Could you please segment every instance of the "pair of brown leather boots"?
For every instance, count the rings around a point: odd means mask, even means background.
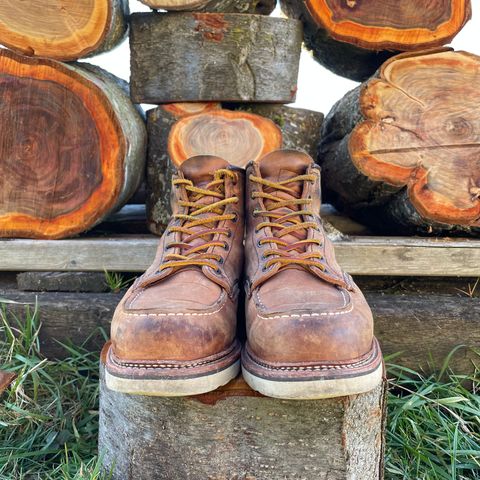
[[[174,181],[173,217],[161,239],[157,255],[151,267],[130,288],[115,312],[111,332],[112,343],[107,356],[106,381],[109,389],[136,394],[167,396],[193,395],[213,390],[237,376],[241,364],[245,380],[254,389],[268,396],[291,399],[316,399],[360,393],[374,388],[382,379],[383,369],[381,352],[374,336],[371,312],[362,294],[349,275],[343,272],[336,262],[332,245],[324,232],[320,217],[320,171],[307,154],[283,150],[271,153],[242,170],[217,157],[209,156],[194,157],[183,163]],[[243,277],[245,288],[246,344],[243,349],[237,337],[238,300]]]

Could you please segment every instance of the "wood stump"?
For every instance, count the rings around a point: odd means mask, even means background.
[[[150,112],[148,116],[149,144],[149,152],[147,164],[147,180],[150,187],[147,204],[147,215],[149,228],[153,233],[161,235],[169,220],[171,212],[170,204],[171,178],[177,167],[190,157],[197,155],[216,155],[239,167],[244,167],[249,163],[282,146],[282,135],[280,129],[270,120],[251,113],[217,109],[218,104],[207,104],[203,106],[197,104],[197,108],[210,109],[209,112],[181,116],[170,128],[177,114],[172,111],[173,106],[162,106]]]
[[[228,108],[232,108],[256,114],[273,121],[282,132],[283,142],[283,148],[298,150],[304,151],[314,158],[317,156],[318,147],[321,137],[321,128],[324,118],[322,113],[310,110],[291,107],[278,104],[237,104],[235,105],[228,105]]]
[[[131,18],[131,90],[133,100],[138,103],[154,103],[224,101],[289,103],[295,100],[302,35],[301,23],[296,20],[270,17],[260,15],[197,13],[149,13],[133,14]]]
[[[319,157],[328,198],[338,206],[348,209],[353,216],[379,231],[390,233],[441,233],[480,234],[480,57],[468,53],[443,50],[399,55],[386,62],[377,76],[349,93],[335,105],[325,120]]]
[[[74,235],[90,228],[119,207],[134,193],[143,175],[145,155],[146,133],[143,119],[130,100],[124,86],[116,78],[97,67],[85,64],[65,65],[52,60],[20,56],[2,49],[0,55],[0,185],[0,236],[54,239]]]
[[[229,13],[244,13],[268,15],[274,10],[277,0],[189,0],[139,0],[153,9],[161,9],[169,11],[189,11],[206,12]]]
[[[128,0],[30,0],[26,2],[15,0],[1,0],[0,5],[0,43],[18,52],[31,56],[40,56],[60,60],[69,61],[106,51],[112,48],[124,38],[127,30],[126,16],[128,12]]]
[[[162,398],[131,395],[114,392],[107,389],[103,377],[103,364],[101,368],[99,454],[103,455],[104,469],[113,472],[112,480],[237,479],[267,480],[288,478],[342,480],[377,480],[383,478],[383,459],[385,416],[385,384],[366,394],[329,400],[307,401],[286,401],[264,397],[250,389],[241,377],[213,392],[193,397]]]
[[[470,0],[431,0],[427,1],[409,0],[281,0],[282,9],[289,17],[303,20],[306,46],[313,51],[314,57],[323,65],[337,74],[358,81],[363,81],[372,75],[383,62],[396,53],[441,46],[449,43],[471,17],[471,9]]]

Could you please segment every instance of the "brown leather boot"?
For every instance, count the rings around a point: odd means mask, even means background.
[[[290,150],[274,152],[247,167],[246,212],[247,229],[245,246],[246,258],[246,289],[247,343],[242,355],[243,376],[251,387],[266,395],[280,398],[303,399],[327,398],[365,392],[375,387],[382,380],[383,364],[379,346],[373,335],[372,314],[362,294],[349,275],[342,271],[335,260],[333,246],[324,232],[320,217],[320,170],[308,155]]]
[[[193,395],[213,390],[234,378],[239,372],[240,345],[236,338],[236,326],[239,280],[243,266],[244,211],[243,206],[244,172],[218,157],[198,155],[183,163],[177,176],[173,180],[173,217],[160,241],[157,255],[152,265],[132,286],[116,309],[111,328],[112,345],[107,355],[106,370],[106,382],[109,389],[130,393],[164,396]]]

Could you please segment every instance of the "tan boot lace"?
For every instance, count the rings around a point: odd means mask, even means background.
[[[223,235],[227,237],[231,236],[231,231],[225,228],[219,228],[217,223],[227,220],[233,220],[237,217],[235,213],[225,214],[225,206],[239,202],[238,196],[225,198],[225,181],[227,177],[236,179],[236,174],[228,169],[219,169],[214,174],[214,179],[204,188],[195,187],[192,181],[187,179],[177,179],[172,182],[174,186],[184,185],[187,192],[190,192],[189,201],[179,201],[179,206],[187,208],[188,214],[175,214],[174,218],[180,220],[180,226],[173,226],[168,229],[167,234],[176,233],[183,233],[182,241],[173,242],[167,245],[166,249],[178,248],[181,253],[172,253],[165,256],[166,262],[159,267],[159,271],[170,268],[178,268],[188,266],[207,266],[219,272],[218,263],[223,263],[223,256],[207,251],[210,247],[221,247],[228,250],[228,243],[212,239],[217,235]],[[199,203],[203,197],[214,197],[220,200],[207,205]],[[194,239],[205,239],[204,243],[194,246],[190,244]],[[214,215],[200,217],[202,214],[213,213]],[[202,230],[192,228],[199,226],[205,226]]]
[[[321,245],[322,241],[312,238],[303,239],[292,243],[281,239],[286,235],[311,228],[318,230],[317,222],[310,221],[304,221],[302,217],[308,216],[315,217],[307,206],[311,205],[313,200],[309,198],[298,198],[295,190],[287,186],[288,184],[307,181],[314,182],[317,178],[313,175],[304,174],[278,182],[269,181],[253,175],[249,177],[251,181],[272,189],[286,192],[295,198],[282,200],[270,193],[262,191],[252,193],[252,198],[261,198],[271,201],[266,210],[257,210],[253,211],[254,216],[266,217],[268,221],[261,222],[257,227],[257,231],[267,228],[271,229],[273,235],[259,241],[259,245],[274,243],[277,248],[266,250],[263,254],[266,258],[276,256],[265,263],[265,268],[269,268],[276,263],[282,266],[294,264],[304,266],[314,266],[324,271],[326,269],[319,261],[324,257],[318,252],[305,252],[305,247],[310,244]],[[283,214],[271,211],[284,207],[291,208],[292,212],[287,214]],[[302,210],[294,210],[294,206],[300,206]]]

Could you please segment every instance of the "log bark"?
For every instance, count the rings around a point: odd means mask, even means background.
[[[337,0],[281,0],[282,9],[289,17],[301,20],[304,25],[305,43],[319,62],[336,74],[358,81],[363,81],[375,73],[382,63],[397,53],[442,46],[449,43],[471,17],[471,9],[470,0],[438,0],[419,2],[415,0],[394,1],[390,0],[349,0],[341,2]]]
[[[192,11],[203,12],[226,13],[241,13],[269,15],[275,8],[276,4],[276,0],[187,0],[139,0],[153,9],[161,9],[169,11]]]
[[[214,392],[192,397],[163,398],[121,394],[107,389],[103,377],[104,368],[101,364],[99,453],[103,456],[103,469],[112,473],[112,480],[155,479],[244,479],[269,480],[273,478],[298,478],[340,480],[378,480],[383,478],[384,432],[386,411],[385,384],[366,394],[329,400],[307,401],[285,401],[261,396],[250,389],[240,377]]]
[[[315,111],[276,104],[227,104],[225,108],[231,108],[253,113],[272,120],[282,132],[283,142],[283,148],[298,150],[305,152],[314,158],[317,156],[318,147],[321,137],[321,128],[324,118],[323,114]]]
[[[154,103],[224,101],[288,103],[294,101],[297,87],[297,78],[302,39],[302,31],[300,21],[256,15],[203,13],[170,13],[134,13],[131,18],[131,84],[133,100],[138,103]]]
[[[148,228],[153,234],[161,235],[169,221],[171,213],[170,199],[171,191],[171,179],[176,169],[168,157],[168,138],[172,127],[180,118],[191,115],[221,108],[220,103],[179,103],[160,106],[147,112],[148,147],[147,160],[147,190],[146,203]]]
[[[130,100],[124,84],[100,68],[85,64],[63,64],[52,60],[20,56],[3,49],[0,53],[0,163],[0,236],[53,239],[75,235],[90,228],[121,206],[136,190],[144,172],[146,137],[144,121]]]
[[[187,159],[196,155],[217,155],[234,165],[241,167],[282,146],[282,135],[280,129],[270,120],[251,113],[218,109],[212,109],[211,105],[209,112],[181,116],[169,130],[168,126],[177,114],[164,109],[174,107],[159,107],[148,116],[149,142],[149,154],[147,174],[150,189],[147,207],[148,226],[154,234],[162,234],[171,214],[170,202],[171,180],[174,170]],[[167,135],[169,140],[165,143]]]
[[[432,51],[399,55],[386,62],[376,76],[348,94],[334,106],[324,122],[319,157],[328,199],[338,207],[347,209],[351,215],[380,232],[406,234],[410,233],[431,234],[445,233],[478,235],[480,231],[480,151],[479,107],[480,58],[471,54],[443,49]]]
[[[51,0],[47,2],[43,0],[29,0],[28,4],[14,0],[1,0],[0,5],[0,43],[19,53],[31,56],[37,56],[46,57],[58,60],[70,61],[100,53],[109,50],[118,44],[125,36],[127,30],[128,0]]]

